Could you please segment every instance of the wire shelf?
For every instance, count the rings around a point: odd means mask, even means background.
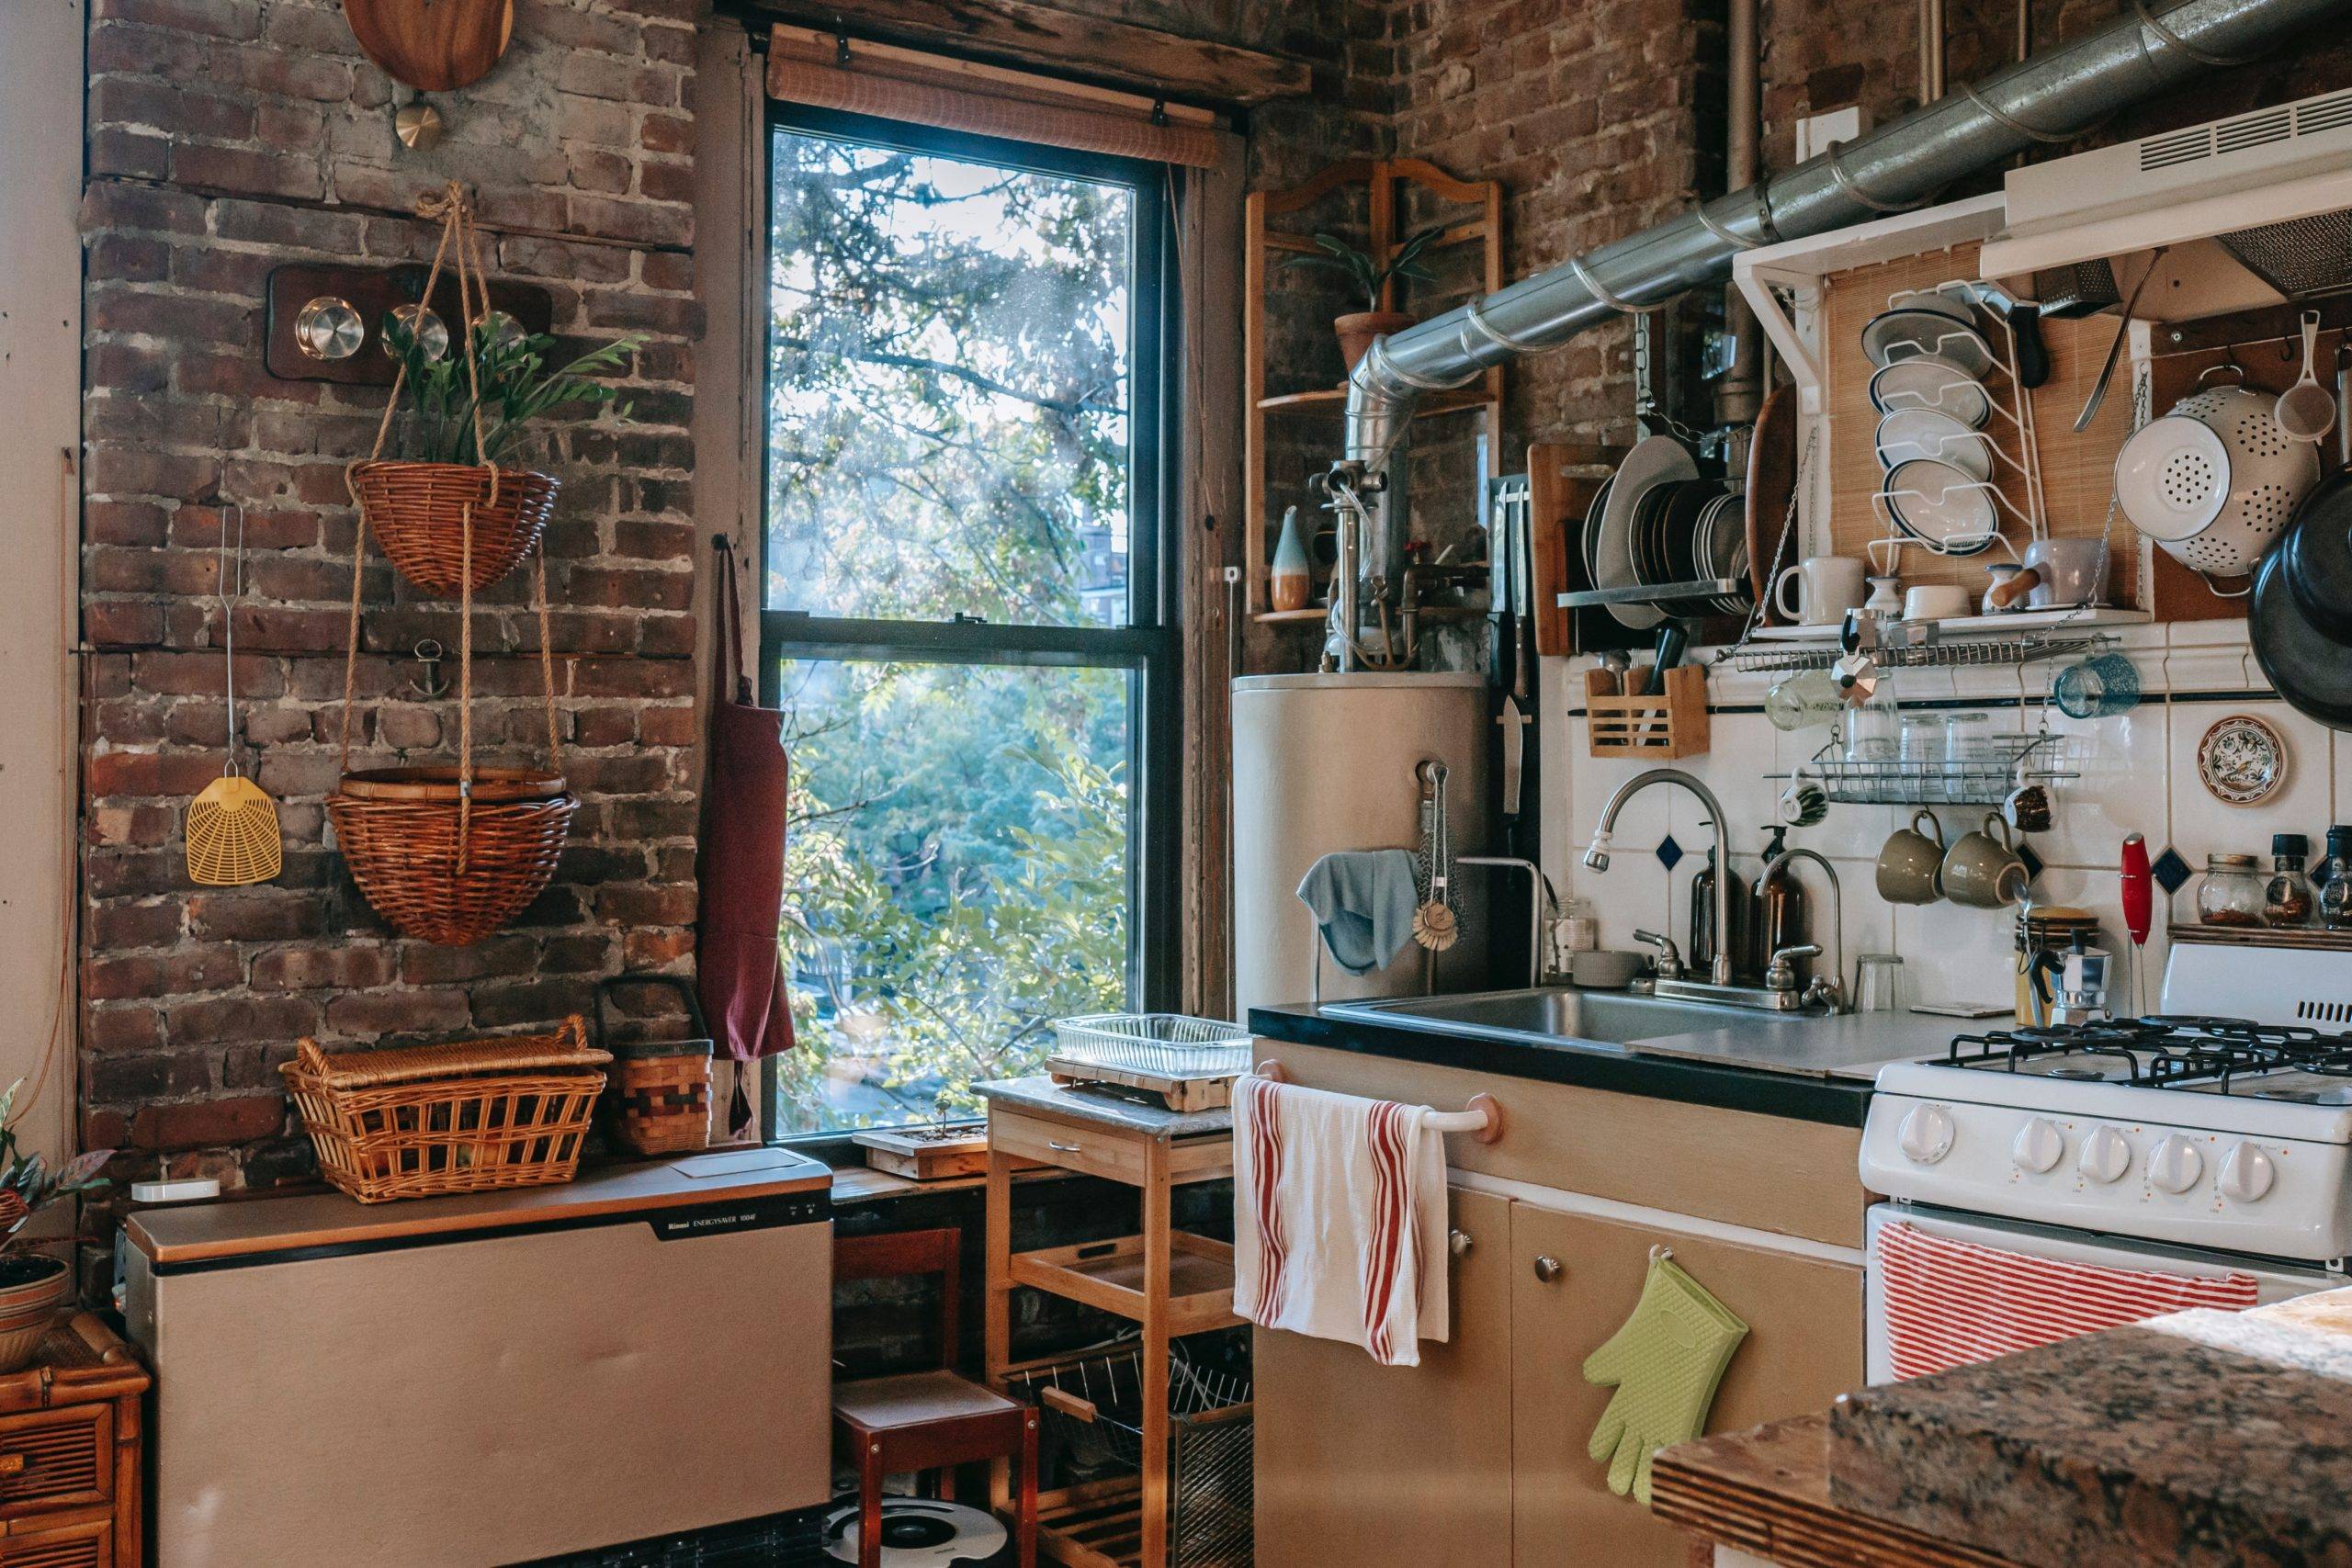
[[[1998,806],[2021,777],[2045,783],[2071,780],[2080,775],[2058,765],[2060,735],[2044,732],[1989,736],[1984,755],[1933,762],[1902,759],[1852,760],[1842,755],[1842,740],[1834,737],[1801,769],[1801,775],[1816,781],[1834,804],[1914,806]]]
[[[1871,661],[1882,670],[2001,667],[2088,656],[2117,645],[2116,638],[2101,633],[2052,631],[1956,639],[1935,638],[1905,644],[1884,644],[1871,652]],[[1754,642],[1733,652],[1727,661],[1731,669],[1742,673],[1777,674],[1831,668],[1842,652],[1834,643],[1810,646]]]

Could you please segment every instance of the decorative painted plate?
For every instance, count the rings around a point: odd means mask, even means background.
[[[2228,716],[2213,724],[2200,740],[2198,754],[2199,776],[2207,792],[2224,804],[2239,807],[2256,806],[2276,795],[2286,784],[2290,759],[2285,740],[2274,727],[2257,716],[2244,714]]]

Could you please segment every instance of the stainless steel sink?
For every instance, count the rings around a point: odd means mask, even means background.
[[[1556,987],[1452,996],[1328,1003],[1319,1010],[1324,1015],[1441,1032],[1617,1053],[1637,1043],[1732,1028],[1768,1034],[1801,1026],[1800,1018],[1737,1007],[1711,1005]]]

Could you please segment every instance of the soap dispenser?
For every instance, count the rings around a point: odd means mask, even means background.
[[[1803,886],[1786,865],[1758,874],[1752,892],[1754,945],[1750,950],[1750,964],[1759,971],[1770,963],[1770,955],[1782,948],[1809,942],[1806,897]],[[1764,857],[1767,867],[1785,848],[1786,827],[1778,825],[1768,828],[1769,837]]]
[[[1716,865],[1714,850],[1708,850],[1704,866],[1691,878],[1687,964],[1694,973],[1703,973],[1711,967],[1717,949],[1717,934],[1714,930],[1714,888],[1716,876],[1726,874]],[[1735,970],[1744,969],[1749,948],[1750,912],[1746,888],[1736,879],[1727,903],[1731,932],[1723,946],[1732,956]]]

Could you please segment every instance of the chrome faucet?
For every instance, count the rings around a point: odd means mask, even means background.
[[[1716,872],[1713,886],[1714,929],[1718,935],[1711,969],[1712,985],[1728,987],[1734,983],[1728,935],[1731,930],[1729,895],[1733,880],[1724,811],[1717,797],[1702,780],[1683,770],[1664,767],[1646,770],[1627,780],[1607,801],[1589,845],[1583,857],[1583,864],[1597,872],[1606,872],[1610,862],[1609,848],[1615,823],[1626,801],[1652,784],[1677,784],[1694,795],[1704,807],[1713,833]]]
[[[1559,974],[1561,966],[1555,942],[1556,897],[1548,878],[1532,862],[1514,857],[1462,855],[1454,858],[1454,865],[1515,870],[1525,874],[1529,879],[1531,913],[1529,937],[1530,988],[1540,988]]]
[[[1842,931],[1842,893],[1838,874],[1829,860],[1809,848],[1786,848],[1768,860],[1758,881],[1758,887],[1770,881],[1774,874],[1792,860],[1804,859],[1818,864],[1829,879],[1833,920],[1833,963],[1828,976],[1817,976],[1804,990],[1804,1004],[1824,1007],[1833,1013],[1844,1010],[1842,986],[1845,957]],[[1782,988],[1776,984],[1785,971],[1786,989],[1795,990],[1794,967],[1783,963],[1783,954],[1789,957],[1818,955],[1818,945],[1806,944],[1814,949],[1810,954],[1788,948],[1772,955],[1772,972],[1767,974],[1767,987]]]

